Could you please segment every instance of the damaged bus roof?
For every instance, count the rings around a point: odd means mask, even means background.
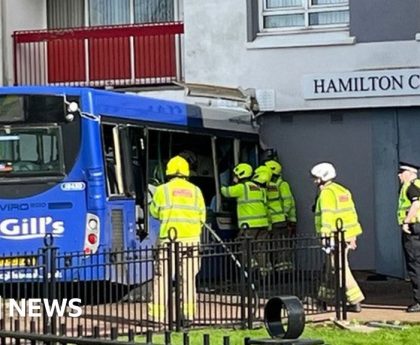
[[[210,106],[205,106],[142,96],[138,94],[131,94],[80,87],[31,86],[17,86],[15,87],[0,87],[0,94],[31,95],[77,96],[81,98],[80,110],[84,113],[99,116],[108,116],[116,118],[124,118],[137,120],[157,125],[161,124],[186,127],[190,129],[220,130],[250,134],[257,134],[258,130],[252,119],[252,111]]]

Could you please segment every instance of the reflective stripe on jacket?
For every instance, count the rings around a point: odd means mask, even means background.
[[[345,231],[345,238],[348,239],[360,235],[362,231],[361,225],[360,225],[354,203],[350,191],[344,187],[334,182],[330,182],[321,190],[316,203],[315,224],[317,233],[325,235],[331,235],[332,232],[336,231],[336,219],[341,218],[343,222],[343,227]]]
[[[283,211],[285,215],[287,221],[291,222],[295,222],[297,221],[295,200],[292,193],[289,183],[287,181],[283,180],[281,176],[280,176],[275,180],[273,181],[277,186],[280,192],[281,199]]]
[[[177,230],[177,239],[195,238],[199,238],[201,234],[202,226],[206,218],[206,213],[205,204],[201,190],[193,184],[182,178],[174,178],[165,184],[158,186],[154,195],[150,208],[150,214],[161,222],[160,231],[160,238],[168,238],[168,231],[172,226]]]
[[[223,196],[237,199],[237,207],[238,225],[241,229],[246,223],[250,228],[265,227],[269,226],[266,202],[266,190],[255,183],[251,181],[247,181],[230,186],[224,186],[220,189]]]
[[[267,198],[268,214],[270,218],[270,222],[272,223],[284,222],[286,219],[285,214],[283,210],[283,207],[281,198],[280,191],[276,183],[270,181],[267,186]]]
[[[410,186],[412,182],[416,187],[420,188],[420,179],[416,179],[413,181],[404,183],[401,187],[400,192],[398,206],[397,214],[398,224],[402,225],[411,206],[412,202],[408,199],[407,194],[407,190],[409,186]],[[412,223],[420,223],[420,209],[417,214],[418,215],[409,221]]]

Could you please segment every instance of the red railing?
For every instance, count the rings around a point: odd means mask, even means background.
[[[182,67],[183,23],[177,22],[165,23],[113,26],[107,26],[31,31],[15,31],[13,35],[14,47],[14,75],[15,85],[55,85],[78,86],[121,86],[155,84],[165,84],[183,79]]]

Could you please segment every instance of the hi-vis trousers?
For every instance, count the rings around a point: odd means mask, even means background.
[[[336,268],[334,254],[332,253],[327,256],[326,262],[326,279],[322,282],[318,292],[318,298],[323,301],[328,302],[333,302],[335,297],[335,280],[334,276],[336,273]],[[350,304],[355,304],[359,303],[365,299],[364,295],[354,277],[349,266],[348,257],[349,249],[346,247],[345,252],[345,287],[347,302]]]
[[[168,269],[168,243],[170,243],[169,239],[160,240],[159,245],[159,254],[155,263],[155,273],[153,282],[152,301],[149,305],[148,311],[149,319],[160,323],[164,323],[168,321],[168,308],[169,298],[174,298],[174,296],[168,296],[169,287],[175,276],[176,269],[179,271],[180,282],[175,282],[181,285],[181,301],[171,300],[174,307],[177,303],[181,303],[181,311],[185,320],[193,321],[196,310],[196,276],[200,269],[199,246],[199,239],[195,238],[188,238],[179,243],[179,250],[180,255],[179,262],[179,267],[175,267],[175,245],[172,246],[172,278],[169,282]]]

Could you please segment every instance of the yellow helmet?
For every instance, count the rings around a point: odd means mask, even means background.
[[[272,173],[272,174],[276,175],[280,175],[281,171],[282,171],[282,167],[280,163],[274,160],[270,160],[265,162],[265,165],[271,169]]]
[[[260,165],[255,171],[252,180],[258,183],[263,184],[267,183],[271,180],[272,174],[272,170],[268,167],[265,165]]]
[[[252,166],[246,163],[241,163],[236,166],[235,167],[233,171],[236,176],[240,179],[242,179],[247,178],[252,176],[253,170]]]
[[[176,176],[187,177],[190,175],[190,171],[188,162],[183,157],[179,156],[174,156],[176,157],[171,158],[167,164],[166,171],[166,176]]]

